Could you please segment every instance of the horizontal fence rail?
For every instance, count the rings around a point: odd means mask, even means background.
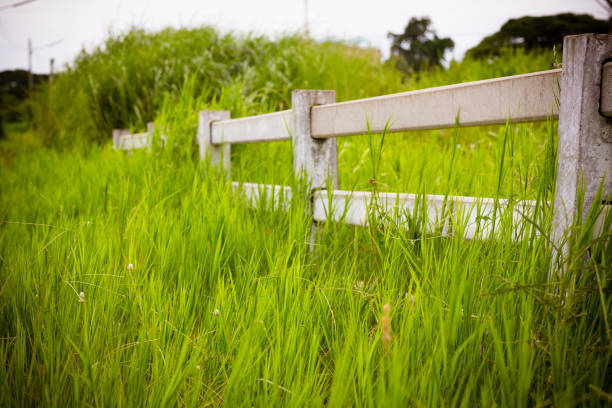
[[[515,202],[505,199],[499,199],[457,196],[427,195],[422,196],[403,193],[380,193],[334,190],[331,194],[324,189],[314,192],[313,203],[313,219],[317,222],[327,222],[332,221],[357,226],[368,226],[372,217],[386,224],[393,223],[399,228],[407,228],[412,225],[421,226],[419,221],[411,223],[410,217],[414,220],[424,219],[424,233],[437,233],[441,236],[452,236],[458,232],[457,226],[463,239],[487,239],[492,237],[494,220],[508,211],[512,211],[512,225],[498,225],[497,230],[504,228],[513,228],[513,240],[522,238],[522,231],[514,228],[526,219],[534,221],[536,202],[527,200]],[[248,204],[254,208],[265,207],[287,210],[292,194],[290,186],[233,182],[232,187],[235,193],[242,195]]]
[[[127,131],[128,133],[120,135],[119,138],[118,144],[116,147],[121,150],[133,150],[145,148],[149,147],[151,143],[151,135],[147,132],[132,134]]]
[[[352,101],[313,106],[311,114],[312,138],[322,139],[362,134],[370,127],[371,133],[382,133],[389,120],[387,131],[394,132],[450,128],[455,127],[455,119],[459,113],[458,127],[541,121],[558,118],[559,85],[561,69],[425,89]],[[292,133],[291,109],[274,113],[221,121],[212,123],[212,144],[251,143],[290,140]]]
[[[250,143],[265,142],[287,140],[291,140],[291,110],[287,110],[278,112],[242,118],[219,121],[213,122],[211,126],[211,140],[212,144],[218,144],[227,143],[231,144],[240,143]]]
[[[456,226],[460,226],[464,239],[490,238],[493,231],[493,220],[508,211],[512,211],[513,226],[517,225],[526,218],[533,219],[536,204],[532,201],[511,202],[505,199],[498,199],[455,196],[429,195],[420,195],[401,193],[387,193],[357,192],[334,190],[331,195],[326,191],[317,191],[315,197],[313,216],[316,221],[325,222],[329,220],[340,221],[355,226],[367,226],[372,217],[383,222],[393,222],[401,229],[415,224],[410,222],[410,218],[424,220],[424,233],[439,233],[443,236],[453,235]],[[521,231],[515,231],[513,239],[519,239]],[[420,226],[420,222],[416,221],[416,227]],[[328,208],[331,201],[332,209]]]
[[[313,106],[311,119],[312,137],[321,139],[361,134],[367,130],[368,123],[373,134],[382,132],[389,120],[388,132],[393,132],[448,128],[455,127],[455,118],[459,113],[459,127],[525,122],[541,121],[558,118],[557,102],[561,69],[552,70],[527,74],[425,89],[352,101]],[[290,140],[292,135],[292,110],[239,118],[211,122],[211,145],[268,142]],[[147,132],[132,135],[121,135],[120,147],[125,150],[148,147]]]
[[[113,129],[113,146],[115,149],[128,151],[146,148],[151,148],[153,132],[154,125],[152,121],[147,124],[148,132],[134,133],[127,129]],[[165,136],[162,136],[162,141],[165,141]]]
[[[410,216],[414,219],[424,218],[424,233],[438,233],[442,236],[451,236],[459,234],[465,239],[491,239],[496,230],[512,228],[512,240],[521,240],[524,231],[515,227],[522,225],[539,224],[536,201],[530,200],[513,201],[506,199],[499,199],[463,196],[421,195],[402,193],[352,191],[334,190],[330,195],[325,189],[314,192],[313,201],[313,220],[317,222],[327,222],[332,221],[357,226],[368,226],[371,216],[386,224],[392,222],[399,228],[407,228],[411,225]],[[265,184],[232,182],[233,191],[242,196],[251,207],[288,210],[292,195],[292,189],[288,186]],[[612,205],[605,205],[597,220],[593,233],[594,238],[603,232],[605,216],[612,212]],[[499,219],[510,210],[512,225],[499,224]],[[540,236],[540,231],[536,229],[534,233]],[[543,205],[549,206],[550,202],[544,202]],[[545,208],[540,208],[539,213],[543,212]],[[497,227],[493,227],[494,219]]]
[[[386,224],[392,222],[399,228],[408,228],[411,224],[409,217],[416,219],[424,218],[424,233],[438,233],[442,236],[447,237],[459,234],[463,239],[487,239],[494,238],[493,234],[501,229],[512,229],[512,239],[516,241],[522,239],[524,231],[515,227],[522,225],[538,224],[536,208],[536,201],[530,200],[514,201],[510,200],[464,196],[422,195],[402,193],[351,191],[335,190],[330,194],[325,190],[319,190],[313,194],[313,220],[317,222],[327,222],[332,221],[357,226],[368,226],[371,216]],[[232,182],[232,190],[244,199],[252,208],[281,209],[287,211],[292,197],[292,191],[290,186],[264,184]],[[594,238],[602,233],[606,216],[612,212],[612,205],[605,205],[597,220],[593,233]],[[499,224],[499,219],[510,210],[512,225]],[[535,229],[534,234],[540,235],[541,231]],[[549,206],[550,202],[544,202],[543,205]],[[545,208],[539,209],[541,214]],[[494,219],[497,227],[493,227]],[[420,226],[420,222],[416,222],[416,226]]]
[[[470,126],[504,124],[508,121],[515,122],[527,122],[540,121],[558,117],[557,101],[561,69],[553,70],[419,90],[377,97],[312,107],[312,138],[325,138],[363,134],[368,120],[372,133],[382,133],[389,119],[388,131],[393,132],[448,128],[454,127],[457,114],[459,114],[459,126]]]
[[[257,208],[264,202],[275,208],[282,206],[283,209],[287,210],[292,197],[292,189],[288,186],[266,184],[246,183],[232,182],[232,188],[234,193],[241,194],[248,204]]]

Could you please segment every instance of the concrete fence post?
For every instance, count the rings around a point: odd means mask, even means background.
[[[582,176],[585,191],[582,206],[583,221],[594,200],[601,182],[605,176],[604,188],[605,198],[612,192],[612,122],[600,113],[600,104],[602,97],[602,77],[603,67],[607,60],[612,58],[612,35],[585,34],[564,37],[559,121],[558,128],[559,136],[557,173],[552,231],[553,241],[558,244],[563,243],[564,233],[571,225],[579,209],[577,191]],[[568,249],[563,245],[560,252],[565,253]]]
[[[152,122],[147,122],[147,149],[149,153],[151,152],[153,144],[154,124],[154,122],[150,121]]]
[[[337,143],[336,138],[332,138],[319,140],[312,138],[311,127],[311,106],[335,103],[335,91],[323,90],[294,90],[292,94],[292,114],[293,124],[292,128],[293,156],[294,173],[298,176],[304,176],[308,181],[310,188],[314,190],[326,188],[327,178],[331,176],[332,186],[336,189],[338,184]]]
[[[326,189],[328,179],[330,180],[332,189],[336,189],[338,185],[338,163],[337,142],[336,138],[317,140],[312,137],[311,126],[311,106],[335,103],[335,90],[294,90],[292,94],[292,125],[293,160],[294,172],[297,177],[305,177],[309,188],[308,195],[310,202],[310,209],[312,213],[314,194],[316,190]],[[313,250],[317,226],[314,222],[311,230],[310,249]]]
[[[153,134],[154,134],[155,125],[153,121],[151,121],[147,123],[147,131],[149,138],[149,139],[152,143]]]
[[[220,110],[215,111],[199,111],[199,121],[197,133],[197,142],[199,146],[200,160],[206,160],[208,156],[212,166],[224,170],[229,177],[231,170],[231,144],[212,144],[211,140],[212,124],[216,121],[230,119],[230,111]]]
[[[119,129],[113,129],[112,132],[113,144],[113,148],[115,149],[119,149],[120,145],[120,140],[121,130]]]

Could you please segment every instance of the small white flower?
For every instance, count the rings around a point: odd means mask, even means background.
[[[128,270],[133,270],[134,268],[134,266],[131,262],[127,267]]]
[[[201,369],[200,365],[196,365],[195,369],[196,367],[196,370],[200,370]]]
[[[358,291],[363,291],[364,287],[364,282],[365,281],[361,280],[356,281],[356,282],[353,287],[353,290]]]
[[[84,303],[85,301],[85,294],[84,292],[80,292],[79,295],[79,301],[80,303]]]
[[[93,223],[91,221],[87,221],[86,224],[86,225],[90,225]]]
[[[219,309],[215,309],[213,312],[214,315],[217,316],[221,313],[220,312]]]

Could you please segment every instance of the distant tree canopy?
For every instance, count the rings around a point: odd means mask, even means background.
[[[28,95],[28,72],[24,70],[9,70],[0,72],[0,122],[8,123],[21,121],[25,119],[23,106],[23,102]],[[44,83],[48,81],[48,75],[40,74],[33,74],[34,86]]]
[[[551,48],[555,45],[562,45],[564,36],[585,33],[608,33],[608,21],[596,19],[589,15],[584,14],[580,15],[567,13],[550,16],[534,17],[525,16],[521,18],[508,20],[497,33],[484,38],[477,46],[468,50],[465,56],[479,58],[498,55],[501,49],[511,47],[524,47],[527,51],[538,47]]]
[[[406,72],[417,72],[426,68],[430,70],[434,67],[440,65],[446,51],[454,49],[454,42],[449,38],[439,38],[434,30],[430,28],[431,20],[427,17],[420,18],[412,17],[406,26],[403,33],[398,34],[388,33],[388,37],[392,39],[391,50],[391,55],[399,69]]]

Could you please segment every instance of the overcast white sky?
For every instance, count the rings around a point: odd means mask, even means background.
[[[39,0],[16,8],[0,10],[0,70],[22,68],[27,68],[27,38],[31,37],[35,50],[33,64],[34,72],[48,72],[50,58],[55,58],[57,67],[71,62],[83,47],[90,50],[101,44],[109,31],[122,32],[134,25],[152,30],[168,27],[212,25],[223,31],[252,32],[273,36],[280,33],[301,30],[304,25],[304,0],[52,0]],[[555,14],[563,12],[588,13],[600,18],[607,18],[606,11],[593,0],[349,0],[308,0],[308,17],[311,36],[318,40],[326,38],[349,39],[362,38],[388,55],[389,42],[387,32],[401,32],[411,16],[430,16],[439,36],[449,36],[457,43],[453,54],[455,58],[461,58],[466,50],[475,45],[485,36],[497,31],[506,20],[515,17]],[[15,3],[20,0],[0,0],[0,7]],[[60,44],[50,47],[41,47],[57,40],[63,40]]]

